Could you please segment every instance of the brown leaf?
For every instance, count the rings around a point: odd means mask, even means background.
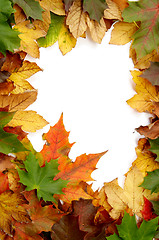
[[[66,20],[66,24],[68,25],[71,32],[75,38],[82,36],[82,34],[86,31],[87,27],[86,20],[87,14],[83,12],[82,4],[81,0],[76,0],[78,1],[74,1],[73,4],[69,10],[69,12]]]
[[[26,14],[25,16],[23,9],[22,11],[22,7],[21,9],[16,3],[13,7],[15,11],[14,15],[15,23],[18,24],[26,20]]]
[[[7,95],[12,92],[15,87],[14,86],[13,82],[9,82],[5,81],[1,83],[0,84],[0,95]]]
[[[18,69],[22,66],[23,60],[23,58],[21,56],[21,52],[13,53],[12,53],[8,51],[7,52],[6,57],[4,62],[1,68],[1,71],[6,71],[10,73],[12,73],[16,71],[18,71]]]
[[[33,90],[35,91],[26,92],[19,94],[11,94],[8,96],[5,95],[1,96],[0,97],[0,108],[5,108],[3,107],[9,106],[9,111],[11,112],[20,110],[24,110],[25,109],[35,101],[37,97],[37,91]]]
[[[65,11],[64,4],[62,0],[40,0],[40,3],[41,7],[58,15],[65,15]]]
[[[151,139],[155,139],[159,137],[159,120],[155,121],[155,122],[150,124],[147,126],[140,126],[140,127],[136,129],[140,134],[145,136],[146,137],[150,138]]]
[[[108,7],[109,8],[105,9],[104,14],[104,18],[109,19],[113,19],[122,20],[122,17],[121,12],[117,4],[114,2],[110,0],[106,0]]]
[[[111,0],[114,2],[118,5],[121,11],[122,11],[127,7],[129,6],[128,1],[126,0]]]
[[[94,41],[98,43],[101,43],[106,31],[107,31],[105,23],[103,17],[100,21],[100,23],[96,22],[98,21],[92,20],[90,19],[88,15],[87,16],[87,23],[91,36],[93,40]]]
[[[14,160],[14,157],[6,155],[2,153],[0,153],[0,171],[2,172],[7,169],[13,168],[16,166],[10,161]]]

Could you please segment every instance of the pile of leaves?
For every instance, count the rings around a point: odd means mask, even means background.
[[[119,239],[124,240],[146,240],[159,239],[159,147],[159,56],[158,52],[159,42],[158,34],[159,24],[159,0],[140,0],[136,2],[129,2],[125,0],[10,0],[0,0],[0,30],[1,34],[0,43],[0,213],[0,240],[34,240],[67,240],[115,240]],[[96,169],[96,165],[99,160],[106,152],[95,154],[83,154],[72,161],[69,156],[73,143],[69,143],[69,133],[65,128],[62,115],[57,123],[43,136],[44,144],[43,149],[37,153],[26,135],[30,132],[34,132],[44,127],[48,122],[36,112],[25,110],[37,99],[37,90],[26,80],[41,70],[36,63],[25,60],[27,54],[35,58],[40,56],[39,48],[51,46],[57,41],[63,56],[74,48],[79,37],[85,38],[90,37],[99,44],[113,23],[110,44],[122,45],[131,41],[130,54],[136,70],[132,71],[133,80],[135,84],[136,95],[126,102],[139,112],[147,112],[152,115],[150,124],[146,126],[141,126],[136,129],[142,136],[136,148],[137,157],[129,170],[125,175],[125,180],[123,188],[119,186],[118,179],[105,183],[101,190],[93,191],[92,185],[87,183],[93,180],[91,174]]]

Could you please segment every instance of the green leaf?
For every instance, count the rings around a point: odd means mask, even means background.
[[[154,212],[156,215],[159,215],[159,201],[149,201],[151,202],[153,206]]]
[[[109,237],[107,237],[107,240],[116,240],[120,239],[125,240],[152,240],[154,236],[157,232],[158,224],[158,218],[153,219],[149,221],[147,221],[143,220],[143,221],[139,229],[138,229],[135,218],[135,215],[131,216],[127,213],[125,212],[122,222],[120,225],[117,225],[118,233],[119,233],[119,237],[115,234]]]
[[[153,140],[149,139],[150,145],[151,146],[149,150],[157,155],[156,159],[154,160],[158,162],[159,162],[159,138]]]
[[[0,31],[1,35],[0,40],[0,52],[4,54],[4,55],[6,54],[6,50],[8,50],[12,52],[16,49],[18,49],[20,45],[20,38],[18,37],[19,33],[18,31],[11,29],[8,23],[7,22],[4,22],[0,23]]]
[[[132,48],[136,49],[137,57],[139,59],[150,53],[155,49],[158,51],[159,41],[158,35],[159,27],[159,17],[158,4],[158,0],[141,0],[139,1],[133,2],[129,2],[129,7],[125,8],[122,15],[124,19],[124,21],[129,22],[136,22],[140,21],[141,23],[140,27],[133,36],[134,42],[133,40]]]
[[[28,191],[35,189],[37,190],[37,195],[40,201],[40,198],[43,198],[44,201],[56,201],[53,197],[54,194],[63,194],[62,189],[66,187],[68,181],[62,180],[63,179],[53,180],[53,179],[57,174],[59,172],[58,167],[58,160],[51,160],[50,162],[46,162],[44,167],[40,167],[39,164],[38,159],[31,153],[30,153],[24,162],[25,167],[26,171],[24,171],[20,169],[18,169],[18,173],[20,178],[20,182],[24,185],[27,186],[25,190]]]
[[[8,0],[1,0],[0,3],[0,22],[4,21],[8,21],[7,20],[14,11],[14,9],[13,9],[10,1]]]
[[[26,18],[30,17],[34,19],[37,19],[42,20],[42,12],[44,11],[41,7],[39,3],[40,2],[38,2],[34,0],[13,0],[13,2],[20,6],[23,10],[25,14],[28,17]]]
[[[84,0],[83,3],[83,9],[86,13],[87,11],[89,15],[92,20],[97,20],[95,21],[100,22],[101,18],[104,16],[104,11],[107,7],[106,1],[104,0]]]
[[[151,64],[149,68],[144,71],[142,75],[139,76],[145,78],[148,80],[153,84],[151,85],[159,85],[159,63],[157,62],[151,62]]]
[[[38,43],[40,47],[45,47],[45,48],[49,46],[52,46],[58,39],[60,32],[61,29],[64,22],[64,18],[63,16],[59,16],[55,14],[51,13],[51,23],[49,27],[49,29],[47,33],[46,37],[42,37],[37,40]]]
[[[155,170],[151,172],[148,172],[148,174],[144,179],[143,183],[140,186],[146,189],[152,190],[151,191],[151,193],[156,192],[156,193],[159,192],[159,169]]]
[[[13,112],[0,112],[0,152],[6,154],[19,152],[24,151],[26,151],[26,149],[22,144],[17,138],[17,135],[10,133],[5,132],[3,129],[4,126],[11,121],[15,113]]]

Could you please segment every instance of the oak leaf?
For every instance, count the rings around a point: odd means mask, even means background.
[[[132,36],[136,31],[138,28],[135,23],[120,22],[116,22],[118,23],[115,23],[113,27],[114,27],[111,33],[111,38],[109,43],[112,44],[119,45],[123,45],[131,41],[132,40]]]
[[[131,72],[131,73],[133,77],[133,80],[136,84],[135,91],[136,89],[137,94],[126,102],[133,108],[139,111],[139,112],[143,112],[147,111],[151,113],[154,111],[155,107],[154,103],[159,102],[159,94],[157,88],[150,83],[147,79],[140,77],[141,73],[142,72],[136,71]]]
[[[155,62],[156,63],[151,63],[150,68],[149,68],[143,72],[144,73],[140,76],[144,78],[145,78],[150,81],[152,85],[159,85],[159,63]]]
[[[87,14],[83,12],[82,4],[81,0],[77,0],[76,2],[75,0],[69,10],[66,21],[67,26],[68,25],[71,32],[75,38],[81,37],[84,32],[85,32],[87,28],[86,19]]]
[[[28,20],[23,22],[22,22],[14,26],[14,29],[18,30],[20,32],[19,37],[21,40],[21,45],[19,49],[24,51],[28,53],[31,56],[35,58],[39,58],[40,53],[39,52],[39,48],[37,43],[38,42],[34,41],[41,37],[44,37],[46,34],[45,30],[42,29],[37,26],[35,27],[33,23],[29,23],[31,22]]]
[[[139,30],[133,35],[133,42],[132,46],[136,51],[138,60],[139,59],[143,57],[150,53],[154,50],[158,51],[159,41],[156,35],[158,35],[157,30],[159,22],[158,17],[159,14],[158,9],[158,1],[154,0],[148,1],[150,0],[140,0],[140,2],[129,2],[129,7],[125,8],[122,15],[124,19],[124,21],[129,22],[140,21],[141,23]]]
[[[9,126],[15,127],[16,126],[21,126],[22,130],[29,132],[35,132],[35,131],[40,129],[47,125],[48,123],[43,117],[39,115],[34,111],[17,111],[14,116],[13,119],[9,122]]]
[[[18,193],[15,193],[11,191],[6,191],[0,194],[0,207],[1,213],[0,224],[0,228],[6,233],[10,235],[13,234],[12,224],[13,220],[13,219],[20,222],[26,222],[30,221],[30,219],[25,209],[25,208],[21,205],[26,203],[26,201],[23,195]]]
[[[88,15],[87,18],[87,23],[91,36],[91,37],[93,40],[94,41],[98,43],[101,43],[107,29],[106,30],[106,26],[103,17],[100,21],[100,23],[96,22],[98,21],[92,20],[90,19]]]
[[[12,112],[20,110],[24,110],[36,100],[37,96],[37,91],[34,90],[32,91],[16,94],[10,94],[9,96],[5,95],[0,96],[0,108],[5,108],[3,107],[9,106],[9,111]]]
[[[84,0],[83,3],[83,8],[84,12],[87,12],[88,13],[91,20],[96,20],[94,21],[100,22],[101,19],[104,15],[104,11],[107,7],[106,1],[104,0],[97,0],[99,1],[93,0]]]
[[[120,10],[117,4],[111,0],[106,0],[108,7],[109,8],[105,9],[104,14],[104,18],[109,19],[116,19],[121,21],[122,19],[121,11]]]
[[[40,3],[41,7],[58,15],[65,15],[65,11],[64,4],[62,0],[41,0]]]
[[[8,79],[8,81],[13,81],[16,88],[11,92],[14,94],[22,93],[28,90],[32,90],[34,89],[28,81],[25,80],[27,79],[36,73],[43,70],[36,64],[37,63],[27,61],[23,61],[23,63],[21,67],[13,72]]]

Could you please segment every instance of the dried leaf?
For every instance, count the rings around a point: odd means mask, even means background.
[[[64,5],[62,0],[41,0],[40,3],[41,7],[58,15],[65,15],[65,10]]]
[[[109,19],[113,19],[122,20],[122,17],[121,12],[117,4],[111,0],[106,0],[108,7],[109,8],[105,9],[104,14],[104,18]]]

